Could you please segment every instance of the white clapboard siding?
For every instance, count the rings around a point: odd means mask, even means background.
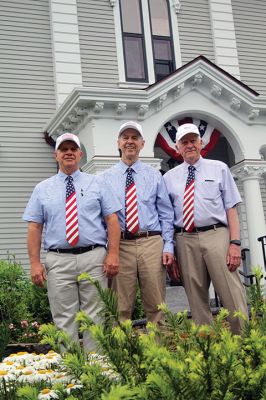
[[[27,224],[22,221],[22,214],[35,184],[56,172],[56,164],[53,157],[53,149],[44,141],[43,126],[51,117],[55,110],[54,78],[50,29],[49,0],[8,0],[0,2],[0,142],[0,258],[6,259],[8,253],[15,255],[16,259],[28,270],[29,264],[26,246],[26,234]]]
[[[259,0],[248,1],[246,0],[232,0],[232,5],[235,28],[237,47],[239,62],[241,80],[250,87],[262,94],[266,94],[266,13],[266,2]]]
[[[77,0],[80,49],[81,54],[82,74],[83,86],[112,87],[116,87],[118,80],[118,70],[115,35],[113,9],[110,4],[110,0],[97,0],[97,2],[93,0]]]
[[[211,29],[209,9],[208,0],[187,0],[181,2],[181,9],[179,14],[178,12],[178,18],[179,36],[180,42],[182,63],[183,65],[192,60],[199,55],[203,55],[213,62],[215,61],[213,43]]]

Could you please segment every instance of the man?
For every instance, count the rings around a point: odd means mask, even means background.
[[[104,173],[104,177],[111,185],[121,203],[126,206],[118,214],[122,232],[120,244],[120,266],[119,273],[113,279],[112,286],[118,295],[118,304],[121,320],[131,319],[135,301],[137,280],[139,283],[142,300],[147,320],[156,323],[160,321],[162,314],[156,307],[165,300],[165,266],[173,264],[173,210],[160,172],[150,166],[143,163],[139,160],[139,154],[144,145],[141,125],[133,121],[129,121],[121,125],[118,135],[118,147],[122,156],[120,162]]]
[[[184,162],[168,172],[164,176],[169,195],[173,205],[175,216],[174,221],[176,236],[176,246],[181,275],[188,299],[193,319],[199,324],[210,323],[212,318],[209,302],[209,285],[211,280],[215,289],[219,296],[224,307],[230,311],[229,322],[234,333],[240,333],[241,321],[237,318],[231,317],[235,310],[240,310],[247,314],[247,308],[244,290],[237,271],[241,261],[239,221],[236,206],[242,201],[229,169],[223,162],[212,160],[203,159],[200,155],[202,144],[198,128],[193,124],[184,124],[177,129],[176,147],[183,157]]]
[[[65,133],[57,138],[55,149],[55,156],[59,166],[58,174],[40,183],[35,187],[24,214],[23,219],[28,222],[28,249],[31,267],[32,282],[38,286],[43,286],[47,273],[48,283],[48,294],[53,320],[56,325],[70,334],[74,340],[78,341],[78,327],[75,321],[76,313],[80,310],[84,310],[95,322],[99,321],[97,316],[100,307],[96,289],[86,281],[77,282],[77,278],[81,273],[86,272],[93,278],[99,281],[103,287],[107,287],[107,278],[113,277],[118,271],[120,228],[116,213],[121,207],[117,200],[100,177],[80,172],[79,165],[82,154],[79,138],[75,135],[70,133]],[[45,227],[44,238],[44,248],[47,252],[45,267],[40,263],[40,252],[43,227]],[[88,334],[84,334],[83,341],[85,350],[92,350],[95,346]],[[106,229],[103,218],[107,226],[108,238],[108,251],[106,256]]]

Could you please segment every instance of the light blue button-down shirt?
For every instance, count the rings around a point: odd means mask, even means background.
[[[228,225],[226,211],[241,202],[241,198],[231,173],[227,165],[221,161],[205,159],[201,157],[194,165],[195,169],[194,210],[195,226],[198,227],[211,225],[219,222]],[[185,186],[188,174],[188,163],[185,162],[180,165],[167,172],[163,177],[165,181],[169,195],[173,205],[175,214],[174,224],[179,227],[183,227],[183,202]]]
[[[106,245],[106,229],[103,218],[121,209],[121,205],[102,177],[87,174],[76,170],[72,175],[76,193],[78,214],[79,240],[76,247],[81,247],[95,244]],[[70,246],[66,240],[66,218],[65,214],[66,192],[66,174],[60,172],[48,179],[41,182],[35,187],[24,213],[23,218],[25,221],[41,223],[45,225],[44,240],[44,249],[55,248],[69,248]]]
[[[160,173],[152,167],[137,160],[131,167],[133,171],[133,178],[136,186],[139,222],[141,231],[161,231],[164,242],[164,252],[168,252],[173,253],[173,248],[174,244],[173,239],[173,221],[174,215],[172,206],[164,182]],[[103,175],[114,191],[123,207],[118,214],[122,232],[125,230],[125,189],[128,164],[127,165],[121,161],[118,164],[104,172]]]

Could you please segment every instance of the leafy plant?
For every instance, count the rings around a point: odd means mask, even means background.
[[[137,320],[144,319],[145,317],[145,313],[142,301],[140,292],[140,288],[138,284],[137,286],[136,295],[136,299],[134,308],[132,318],[132,320]]]
[[[10,337],[10,330],[7,323],[3,322],[0,322],[0,360],[3,358],[7,344],[9,343]]]
[[[42,326],[43,343],[47,343],[62,354],[62,369],[74,378],[68,388],[58,385],[42,387],[36,383],[27,388],[21,387],[17,393],[22,399],[35,400],[43,398],[38,396],[47,394],[46,398],[55,391],[59,399],[100,400],[158,400],[264,400],[266,395],[266,332],[265,327],[266,307],[260,280],[262,275],[258,273],[256,282],[252,291],[250,321],[239,313],[234,314],[244,319],[244,328],[241,335],[233,335],[226,322],[228,311],[223,308],[211,325],[198,326],[183,313],[172,314],[164,303],[160,307],[166,316],[163,327],[148,323],[146,333],[134,329],[130,320],[122,322],[118,319],[117,298],[111,290],[102,288],[99,283],[86,274],[82,274],[79,279],[88,279],[95,286],[102,301],[101,315],[104,319],[102,324],[97,325],[82,311],[76,316],[82,331],[89,330],[99,345],[99,354],[85,354],[79,344],[73,342],[68,335],[51,324]],[[18,397],[8,397],[13,400]],[[38,388],[38,392],[33,390]]]
[[[105,387],[101,386],[99,375],[95,370],[93,378],[84,364],[78,362],[72,370],[78,371],[84,385],[83,394],[84,398],[92,398],[109,400],[130,399],[196,400],[238,400],[261,400],[265,398],[266,388],[266,337],[265,326],[266,310],[260,285],[256,282],[251,304],[251,321],[245,320],[245,327],[241,336],[231,334],[226,321],[229,311],[222,309],[212,324],[208,325],[197,326],[193,321],[188,319],[186,313],[172,314],[165,304],[160,307],[165,313],[165,324],[159,328],[152,324],[148,324],[146,334],[135,331],[130,321],[120,322],[118,318],[116,298],[110,290],[101,288],[98,282],[83,274],[79,279],[88,279],[97,289],[103,303],[102,312],[106,319],[102,325],[94,325],[91,319],[83,313],[79,313],[77,317],[82,331],[89,330],[98,343],[100,352],[106,357],[107,362],[118,376],[117,380],[105,382]],[[92,388],[92,382],[97,382],[95,391]],[[236,312],[236,316],[245,317]]]
[[[7,260],[0,260],[0,338],[2,337],[0,348],[6,346],[6,340],[10,341],[14,343],[19,342],[27,343],[30,342],[35,342],[39,340],[38,333],[38,329],[41,323],[49,323],[52,319],[47,294],[46,288],[38,288],[32,284],[30,279],[20,264],[16,262],[14,257]]]
[[[32,285],[31,288],[29,310],[32,316],[32,319],[37,321],[41,324],[46,323],[48,323],[52,321],[52,317],[50,309],[46,286],[42,287],[37,287],[39,286]]]
[[[7,323],[14,323],[16,324],[22,320],[28,319],[29,315],[28,307],[30,299],[29,295],[31,288],[31,284],[21,265],[10,259],[8,261],[0,260],[0,322],[4,321]]]

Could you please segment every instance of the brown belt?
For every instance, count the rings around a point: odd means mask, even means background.
[[[218,228],[222,227],[226,227],[227,226],[221,223],[216,223],[218,224],[215,224],[207,226],[197,227],[193,228],[193,230],[189,233],[205,232],[203,231],[213,230],[211,229],[216,230]],[[175,231],[176,233],[180,233],[187,232],[188,233],[184,228],[180,227],[175,227]]]
[[[137,240],[137,239],[146,237],[147,238],[151,236],[161,235],[161,231],[139,231],[139,232],[132,234],[134,233],[126,232],[121,232],[121,239],[128,240]]]

